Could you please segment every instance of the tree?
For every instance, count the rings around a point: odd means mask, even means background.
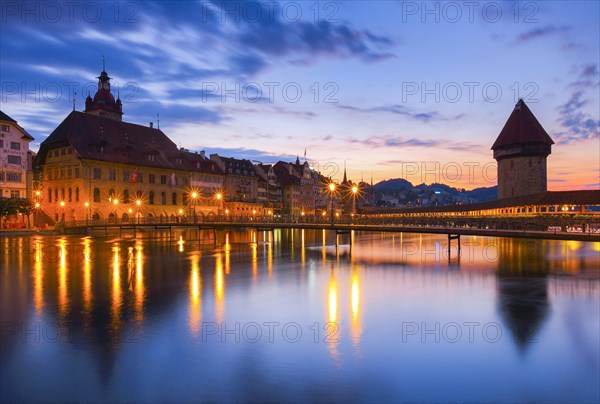
[[[4,198],[0,197],[0,229],[4,228],[4,219],[8,219],[8,217],[17,213],[17,199],[13,198]]]
[[[29,199],[18,199],[16,203],[16,207],[17,213],[19,213],[26,216],[27,218],[28,223],[28,227],[31,227],[30,216],[33,212],[35,208],[35,207],[34,203]]]

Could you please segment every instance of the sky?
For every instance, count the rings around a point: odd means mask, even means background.
[[[0,108],[36,138],[30,147],[34,150],[73,109],[82,110],[88,92],[93,97],[104,61],[115,96],[121,97],[125,121],[146,125],[152,121],[180,147],[268,163],[305,157],[315,169],[340,180],[345,165],[350,179],[371,181],[403,177],[414,184],[438,182],[468,189],[496,185],[496,166],[490,149],[518,99],[522,97],[556,144],[548,158],[549,190],[598,189],[600,172],[600,6],[598,1],[447,1],[443,2],[381,1],[183,1],[68,1],[1,1],[0,6]]]

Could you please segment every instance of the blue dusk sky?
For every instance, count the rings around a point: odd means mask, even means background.
[[[438,182],[468,188],[495,185],[495,167],[490,148],[517,101],[522,97],[556,143],[548,160],[550,190],[598,188],[600,169],[600,88],[599,84],[600,12],[599,1],[460,1],[434,2],[386,1],[265,1],[110,1],[104,2],[2,1],[1,6],[0,52],[1,108],[36,138],[33,149],[74,109],[83,110],[86,95],[94,95],[104,56],[113,94],[123,100],[124,121],[147,125],[160,119],[160,128],[178,145],[190,149],[266,162],[307,158],[319,170],[340,180],[344,162],[350,178],[371,180],[402,177],[416,184]]]

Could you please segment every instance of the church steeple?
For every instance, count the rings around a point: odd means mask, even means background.
[[[101,116],[120,121],[122,120],[122,104],[119,97],[116,101],[110,90],[110,78],[105,70],[104,63],[104,58],[103,60],[103,69],[98,77],[98,89],[93,99],[88,95],[86,102],[85,112],[95,115]]]
[[[344,162],[344,168],[343,179],[342,184],[346,184],[348,183],[346,169],[346,162]]]

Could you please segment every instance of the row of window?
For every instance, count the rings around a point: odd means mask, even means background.
[[[168,196],[166,192],[162,192],[156,195],[154,191],[149,192],[146,198],[142,191],[138,190],[135,195],[135,201],[139,200],[143,203],[147,203],[152,205],[156,204],[167,205],[168,200]],[[128,189],[123,191],[122,195],[117,195],[113,189],[110,189],[108,193],[108,201],[111,202],[118,201],[118,203],[128,204],[133,202]],[[102,202],[101,192],[99,188],[94,188],[93,193],[93,202]],[[174,192],[170,194],[170,205],[178,205],[178,192]],[[187,195],[184,194],[183,205],[188,203]]]
[[[16,182],[18,183],[23,182],[22,177],[22,173],[8,172],[6,172],[0,171],[0,182]]]
[[[80,178],[80,168],[78,167],[66,166],[68,167],[59,167],[61,168],[56,167],[53,169],[47,169],[46,176],[47,180],[71,179],[76,178],[74,179]]]
[[[73,148],[71,147],[67,147],[69,148],[65,148],[50,150],[48,153],[48,157],[54,157],[63,156],[69,154],[73,154]]]
[[[18,151],[21,150],[21,143],[17,142],[10,142],[10,149]],[[4,148],[4,139],[0,139],[0,148]]]
[[[80,194],[78,186],[76,187],[74,193],[72,188],[70,187],[65,190],[65,188],[61,188],[60,193],[60,200],[59,197],[59,189],[55,188],[53,191],[51,188],[48,188],[48,203],[63,201],[69,202],[73,202],[73,196],[75,201],[75,202],[79,202],[80,198]]]

